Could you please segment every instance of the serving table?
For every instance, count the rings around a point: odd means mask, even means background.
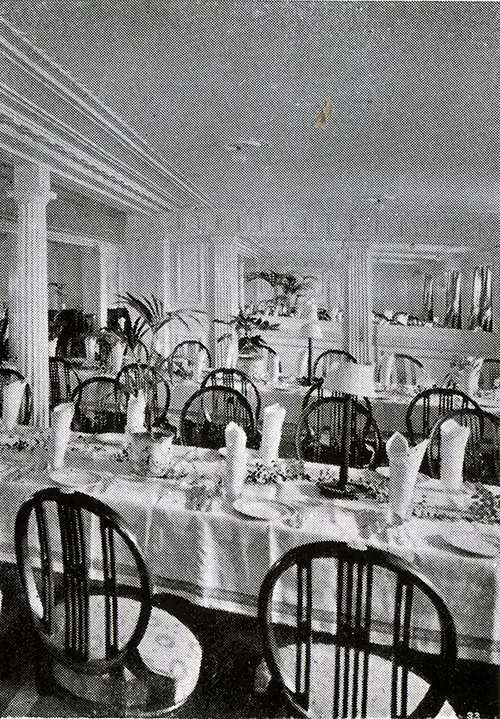
[[[76,489],[96,495],[119,512],[129,524],[144,552],[157,588],[186,598],[202,606],[251,615],[256,614],[258,592],[265,574],[273,562],[290,548],[305,543],[328,539],[342,540],[362,546],[371,540],[367,528],[375,526],[387,513],[387,505],[375,500],[340,500],[323,497],[312,478],[332,470],[318,465],[306,465],[304,478],[277,485],[246,484],[239,512],[212,495],[224,475],[225,462],[219,454],[210,450],[186,447],[173,447],[172,473],[168,479],[134,476],[121,444],[85,435],[74,434],[67,455],[68,470],[51,473],[46,471],[47,441],[40,433],[23,428],[12,436],[0,435],[0,557],[3,562],[14,563],[14,523],[19,506],[32,493],[45,486],[61,483],[69,491]],[[455,619],[460,657],[494,663],[500,662],[500,524],[480,525],[466,522],[458,518],[412,517],[408,524],[409,544],[402,546],[381,545],[404,556],[438,587]],[[484,533],[498,550],[487,557],[464,551],[449,543],[446,538],[458,532]],[[436,637],[435,626],[423,607],[414,641],[431,646]],[[271,506],[271,521],[246,516],[245,508],[254,506],[256,502]],[[197,492],[200,487],[211,487],[212,504],[195,509]],[[373,606],[382,632],[387,609],[380,595]],[[324,586],[325,606],[331,606],[334,589],[330,580]],[[123,561],[120,568],[123,582],[133,581]]]

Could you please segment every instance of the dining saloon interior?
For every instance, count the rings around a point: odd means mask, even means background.
[[[271,717],[499,717],[500,603],[500,9],[497,3],[217,0],[6,0],[0,25],[0,716],[176,716],[191,719]]]

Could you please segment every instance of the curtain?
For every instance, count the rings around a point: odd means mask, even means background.
[[[434,318],[434,280],[433,276],[429,274],[425,274],[424,279],[423,304],[422,318],[425,322],[430,321],[432,322]]]
[[[462,273],[455,270],[445,272],[446,289],[445,302],[445,309],[444,326],[454,328],[461,328],[462,293]]]
[[[489,266],[478,266],[474,269],[472,295],[472,302],[469,326],[469,330],[477,330],[492,331],[492,268]]]

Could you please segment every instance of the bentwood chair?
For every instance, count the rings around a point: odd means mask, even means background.
[[[308,405],[312,404],[315,401],[322,399],[326,396],[344,396],[339,392],[331,392],[327,395],[325,395],[324,388],[324,377],[315,377],[312,384],[304,396],[302,403],[302,411],[304,411]],[[370,400],[367,398],[362,398],[362,401],[371,413],[372,409]]]
[[[497,485],[500,483],[500,417],[471,408],[452,411],[440,417],[434,425],[430,434],[427,455],[429,474],[434,477],[440,477],[441,451],[441,430],[443,423],[450,419],[454,420],[458,424],[469,428],[470,432],[465,451],[463,467],[463,477],[465,481]]]
[[[239,390],[249,401],[253,409],[256,422],[260,419],[261,401],[260,394],[257,387],[254,383],[242,370],[230,368],[215,369],[208,373],[201,383],[201,387],[217,385]]]
[[[342,443],[344,412],[344,397],[333,396],[318,400],[307,406],[299,420],[295,437],[296,457],[303,460],[329,464],[340,464],[342,456]],[[382,447],[381,434],[370,409],[357,400],[353,400],[351,420],[351,444],[349,454],[349,467],[376,467],[380,462]]]
[[[313,376],[317,375],[319,370],[319,376],[324,377],[330,370],[335,363],[346,362],[352,362],[356,363],[357,361],[353,355],[346,351],[335,349],[329,349],[322,352],[315,360],[313,366]]]
[[[362,550],[351,548],[344,543],[324,541],[296,547],[275,562],[264,579],[259,595],[258,616],[265,663],[271,678],[268,693],[283,702],[286,710],[293,715],[315,719],[330,717],[436,717],[443,706],[454,673],[457,655],[456,634],[453,618],[437,590],[427,578],[402,559],[372,547]],[[425,606],[426,618],[435,630],[437,648],[435,653],[425,653],[419,644],[419,617]],[[266,667],[263,662],[256,671],[264,675]]]
[[[183,704],[197,685],[203,651],[196,637],[178,618],[174,601],[166,612],[153,604],[152,584],[143,554],[135,538],[119,515],[99,500],[86,494],[50,488],[39,491],[20,507],[15,526],[15,542],[18,568],[38,645],[36,685],[39,694],[55,694],[66,699],[72,698],[81,709],[76,716],[158,716]],[[123,561],[137,589],[126,591],[120,588],[119,567]]]
[[[422,440],[428,438],[434,424],[439,417],[455,409],[461,409],[474,408],[479,414],[481,410],[477,402],[459,389],[434,387],[422,391],[411,400],[406,412],[406,423],[408,435],[411,443],[416,444]]]
[[[126,412],[128,400],[130,393],[123,385],[119,385],[112,377],[94,377],[83,381],[75,389],[72,396],[72,400],[75,404],[75,410],[72,427],[74,431],[93,433],[117,432],[124,433],[126,424]]]
[[[24,382],[26,380],[20,371],[10,367],[0,366],[0,417],[3,411],[3,386],[17,380]],[[19,424],[29,424],[32,413],[32,393],[29,385],[27,382],[25,390],[25,396],[20,408],[19,419]]]
[[[206,346],[200,340],[186,340],[179,343],[175,346],[168,359],[168,368],[171,377],[176,375],[189,376],[193,374],[196,364],[198,354],[202,352],[205,356],[207,368],[212,365],[212,360],[210,352]]]
[[[500,359],[494,358],[485,358],[481,368],[478,385],[481,390],[490,390],[494,388],[495,379],[500,381]]]
[[[147,428],[168,426],[167,413],[169,408],[171,396],[169,383],[160,372],[147,364],[132,363],[122,367],[115,380],[118,386],[122,385],[132,394],[136,395],[139,390],[143,390],[146,401],[146,411],[145,416]]]
[[[49,357],[50,407],[51,411],[57,405],[62,402],[71,401],[73,393],[76,388],[80,383],[80,379],[76,371],[68,359],[61,357]]]
[[[233,421],[241,426],[247,434],[247,446],[254,449],[258,446],[260,437],[256,429],[253,411],[247,398],[240,392],[229,387],[215,385],[205,387],[197,391],[188,399],[181,412],[179,426],[181,444],[216,449],[225,446],[225,429],[228,423]]]
[[[405,385],[417,385],[421,380],[424,374],[424,367],[421,361],[407,354],[394,354],[394,365],[392,374],[396,384]]]

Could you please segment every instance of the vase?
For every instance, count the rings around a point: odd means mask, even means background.
[[[266,370],[264,358],[262,354],[257,354],[239,353],[237,363],[237,368],[244,372],[249,378],[261,378],[266,374]]]

